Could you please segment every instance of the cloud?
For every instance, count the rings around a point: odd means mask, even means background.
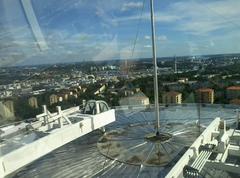
[[[163,14],[165,13],[156,13],[155,16],[155,22],[164,22],[166,23],[175,22],[179,20],[181,20],[182,17],[178,15],[173,15],[170,11],[169,15],[168,13]]]
[[[215,46],[214,40],[213,42],[211,39],[210,44],[211,47]]]
[[[95,61],[100,60],[109,60],[115,58],[117,58],[119,55],[119,51],[118,46],[117,37],[116,35],[112,41],[105,44],[101,44],[103,45],[102,48],[99,53],[95,54],[97,55],[93,57],[94,62]]]
[[[114,18],[111,13],[110,13],[106,11],[105,12],[105,8],[99,7],[97,5],[96,10],[96,15],[101,19],[101,23],[100,23],[103,27],[107,28],[111,28],[112,26],[116,26],[119,25],[115,22],[117,21],[111,20]]]
[[[158,40],[162,42],[164,42],[168,41],[168,40],[167,36],[163,35],[161,35],[157,37],[157,41]]]
[[[142,3],[131,0],[127,4],[121,1],[113,0],[104,1],[100,0],[92,1],[82,1],[78,4],[79,0],[64,1],[60,4],[53,8],[54,2],[48,2],[44,11],[45,4],[39,3],[41,7],[35,6],[41,12],[38,20],[49,49],[43,53],[37,47],[37,43],[23,17],[24,21],[18,19],[22,12],[14,16],[12,11],[7,13],[6,18],[1,18],[11,22],[19,21],[20,24],[1,22],[7,29],[0,28],[0,65],[9,65],[22,60],[29,59],[50,62],[61,60],[65,61],[70,60],[94,59],[115,57],[119,56],[123,58],[131,56],[132,45],[129,46],[129,36],[135,36],[137,20],[141,17],[138,9],[142,7]],[[240,35],[239,31],[240,23],[239,19],[240,13],[239,9],[240,5],[240,1],[232,0],[213,0],[209,1],[205,0],[200,1],[190,0],[192,1],[179,0],[177,1],[156,1],[155,12],[157,49],[159,56],[173,55],[172,52],[183,55],[190,54],[222,53],[227,52],[236,52],[240,50],[240,46],[238,42],[240,39]],[[138,56],[149,55],[151,51],[151,38],[149,22],[150,22],[150,13],[148,8],[144,8],[141,22],[139,28],[141,28],[140,35],[144,34],[141,39],[137,41],[134,58]],[[118,40],[114,40],[115,35],[119,36]]]
[[[160,35],[156,37],[156,40],[163,42],[169,41],[168,40],[168,39],[166,35]],[[144,38],[146,40],[151,40],[151,36],[147,35],[145,35]]]
[[[127,11],[133,9],[139,8],[143,6],[144,5],[140,2],[127,2],[129,3],[124,3],[121,9],[121,11]]]
[[[171,12],[175,15],[179,15],[179,21],[176,23],[175,28],[177,30],[186,32],[195,35],[206,35],[212,32],[229,29],[235,27],[239,28],[240,26],[239,22],[240,10],[239,12],[240,1],[232,0],[222,0],[218,1],[210,1],[206,2],[198,1],[188,1],[179,2],[171,4],[168,10],[162,13],[167,13]]]
[[[152,48],[152,45],[144,45],[144,48]]]
[[[240,13],[239,9],[240,5],[240,1],[232,0],[220,0],[216,1],[183,1],[171,2],[163,9],[159,13],[156,9],[155,16],[155,23],[166,23],[171,26],[173,30],[185,32],[189,34],[196,35],[207,35],[212,32],[220,30],[228,30],[233,28],[240,27],[239,19]],[[113,21],[121,23],[129,23],[130,21],[134,21],[140,19],[140,14],[135,14],[129,15],[115,18]],[[142,19],[146,21],[150,21],[150,13],[145,11],[142,15]],[[129,7],[134,6],[132,3],[129,3]],[[124,6],[128,7],[127,5]]]
[[[162,13],[155,13],[155,22],[162,22],[167,23],[174,22],[181,19],[181,17],[177,15],[174,15]],[[119,17],[112,20],[119,23],[121,22],[124,23],[124,22],[129,23],[129,21],[134,21],[140,19],[141,17],[140,15],[131,15],[127,16]],[[146,21],[150,21],[150,13],[143,13],[142,16],[142,19]]]
[[[150,40],[152,38],[148,35],[146,35],[144,37],[146,40]]]

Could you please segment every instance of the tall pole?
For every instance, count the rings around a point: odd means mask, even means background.
[[[201,117],[201,102],[202,104],[201,100],[199,104],[199,101],[197,105],[198,105],[197,109],[198,107],[198,121],[197,125],[199,130],[199,136],[201,131],[200,125],[201,127],[201,119],[200,121]]]
[[[157,61],[156,54],[156,50],[155,33],[155,22],[154,11],[154,7],[153,0],[150,0],[151,16],[151,21],[152,39],[152,51],[153,55],[154,73],[154,92],[155,108],[156,126],[156,135],[159,135],[160,121],[159,107],[158,90],[158,75],[157,77],[158,72]]]

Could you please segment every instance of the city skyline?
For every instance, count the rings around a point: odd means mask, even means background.
[[[0,52],[0,66],[24,65],[69,62],[80,62],[84,60],[96,61],[98,60],[147,58],[151,57],[151,43],[149,1],[125,0],[120,2],[115,0],[107,1],[94,0],[90,2],[86,1],[68,0],[55,0],[42,2],[37,0],[31,1],[36,16],[43,35],[48,46],[46,50],[41,51],[37,46],[23,12],[20,1],[12,0],[2,0],[0,8],[1,15],[0,22]],[[157,48],[157,53],[158,57],[174,56],[185,56],[211,54],[236,53],[240,52],[240,46],[238,43],[240,36],[238,32],[239,22],[238,18],[240,14],[238,10],[240,3],[232,0],[208,1],[173,1],[169,2],[165,0],[163,2],[155,1]],[[133,44],[138,32],[138,37],[133,55],[132,56]]]

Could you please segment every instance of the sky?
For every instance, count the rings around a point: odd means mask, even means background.
[[[64,62],[92,61],[101,60],[121,59],[144,58],[152,56],[150,14],[149,0],[0,0],[0,66],[29,65]],[[240,24],[240,1],[234,0],[154,0],[156,31],[157,57],[213,54],[232,53],[240,53],[240,34],[239,30]]]

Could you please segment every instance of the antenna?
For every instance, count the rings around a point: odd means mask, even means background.
[[[152,51],[153,55],[154,71],[154,92],[155,108],[156,126],[156,133],[157,137],[159,135],[160,123],[159,103],[158,88],[158,75],[157,77],[158,72],[157,61],[156,54],[156,50],[155,33],[155,22],[154,11],[154,7],[153,0],[150,0],[151,14],[151,21],[152,39]]]

